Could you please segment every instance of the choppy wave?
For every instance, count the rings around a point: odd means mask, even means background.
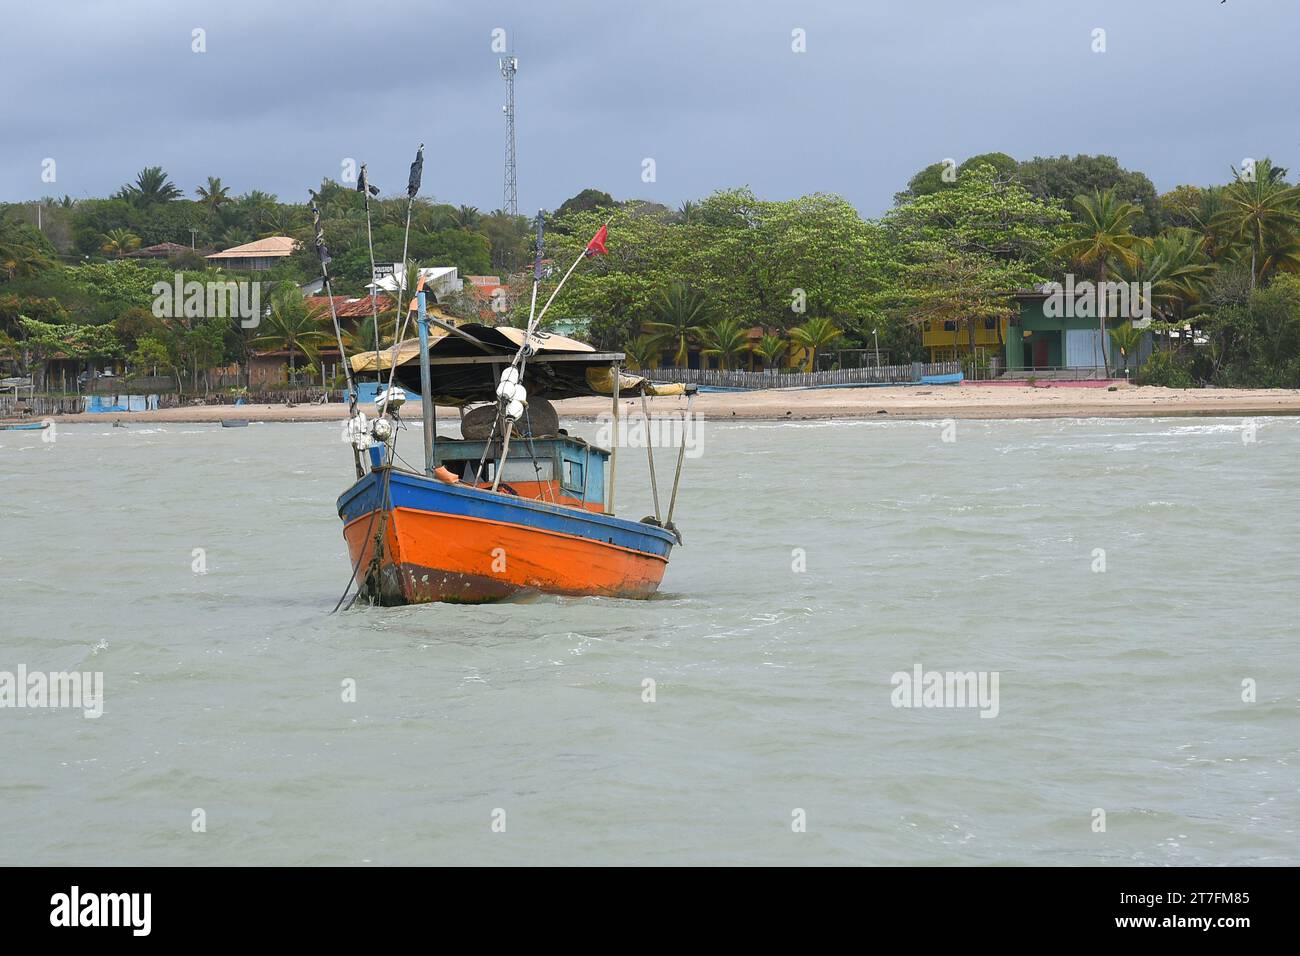
[[[1292,806],[1300,781],[1292,729],[1300,670],[1296,648],[1300,423],[1292,419],[961,421],[950,444],[935,421],[710,422],[701,458],[688,459],[676,519],[685,536],[653,601],[542,597],[483,607],[357,608],[330,616],[350,571],[333,506],[353,467],[334,425],[269,424],[214,447],[209,431],[59,426],[59,441],[0,474],[5,495],[0,573],[11,584],[0,629],[0,668],[91,668],[105,672],[105,716],[7,710],[0,715],[0,749],[17,754],[0,786],[1,862],[186,864],[495,862],[1225,864],[1300,863]],[[895,707],[893,677],[922,670],[999,672],[997,718],[970,708]],[[620,454],[620,511],[652,514],[644,455]],[[193,841],[187,813],[199,805],[222,824],[221,841]],[[493,839],[489,815],[505,807],[513,840]],[[808,832],[790,840],[793,809],[807,811]],[[1089,826],[1097,808],[1108,814],[1104,841]],[[206,574],[192,571],[195,548],[206,556]]]

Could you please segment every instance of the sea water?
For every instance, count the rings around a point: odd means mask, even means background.
[[[675,519],[684,534],[656,598],[644,602],[544,597],[486,606],[361,607],[331,615],[350,573],[334,501],[352,480],[352,458],[335,424],[56,426],[55,434],[0,432],[0,672],[102,674],[101,715],[80,706],[0,707],[0,864],[841,863],[888,864],[1300,864],[1300,595],[1300,419],[1275,418],[913,422],[704,423],[700,457],[688,459]],[[619,452],[619,512],[636,519],[652,511],[643,449]],[[666,448],[656,455],[665,499],[675,459]],[[401,436],[407,461],[421,454],[418,431]]]

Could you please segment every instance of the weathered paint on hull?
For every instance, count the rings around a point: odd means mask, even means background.
[[[340,512],[345,521],[344,533],[360,587],[378,595],[381,604],[494,601],[529,590],[566,595],[647,598],[657,590],[664,574],[671,545],[667,531],[576,509],[546,506],[469,489],[449,489],[421,478],[401,475],[401,484],[391,489],[386,518],[373,507],[363,512],[358,506],[379,505],[378,495],[358,492],[365,479],[340,499]],[[374,539],[381,520],[384,526],[384,549],[376,580],[373,559]]]

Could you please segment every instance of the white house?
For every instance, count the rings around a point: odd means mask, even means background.
[[[463,290],[464,281],[458,277],[458,267],[432,267],[419,269],[419,276],[424,279],[424,290],[432,294],[435,300]],[[395,276],[401,265],[397,263],[375,266],[374,281],[366,288],[379,290],[390,293],[396,293],[398,285]]]

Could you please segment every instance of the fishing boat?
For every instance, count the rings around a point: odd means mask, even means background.
[[[682,445],[668,515],[632,520],[613,514],[617,445],[608,450],[563,432],[549,402],[582,395],[610,396],[614,411],[620,396],[689,395],[689,386],[661,385],[621,371],[622,353],[600,353],[584,342],[538,332],[528,338],[530,354],[521,377],[512,371],[526,334],[524,329],[468,325],[398,347],[394,366],[390,351],[353,356],[354,372],[392,371],[396,389],[433,396],[423,403],[425,467],[422,473],[403,466],[392,445],[400,429],[400,407],[385,402],[385,415],[355,426],[370,467],[337,501],[358,590],[377,604],[492,601],[525,591],[644,599],[657,591],[679,534],[671,521],[680,475]],[[497,393],[503,381],[530,396],[528,409],[506,427],[497,427]],[[464,407],[484,402],[462,418],[461,438],[437,437],[434,405]]]
[[[460,323],[433,307],[420,279],[392,346],[351,356],[345,364],[352,404],[346,432],[353,448],[356,481],[336,500],[358,598],[380,605],[490,602],[526,592],[639,599],[651,597],[661,584],[672,550],[682,539],[672,521],[687,441],[684,427],[666,516],[661,510],[651,442],[647,442],[655,514],[637,521],[614,514],[620,397],[648,396],[687,395],[684,426],[689,424],[695,386],[656,383],[622,371],[623,353],[598,351],[590,344],[537,330],[563,279],[540,312],[535,309],[541,272],[541,217],[528,328]],[[577,396],[609,397],[614,438],[607,449],[568,434],[560,425],[551,402]],[[400,436],[408,432],[400,410],[411,392],[421,396],[423,469],[412,467],[398,451]],[[438,404],[462,410],[460,437],[440,437],[435,429]],[[355,379],[374,375],[377,385],[371,416],[357,406]],[[318,223],[317,244],[328,293],[328,255]],[[604,226],[579,258],[604,248]],[[407,340],[403,333],[413,317],[419,337]],[[335,318],[335,332],[342,353],[343,341]]]
[[[0,423],[0,430],[11,431],[36,431],[43,430],[50,427],[50,422],[46,421],[34,422]]]

